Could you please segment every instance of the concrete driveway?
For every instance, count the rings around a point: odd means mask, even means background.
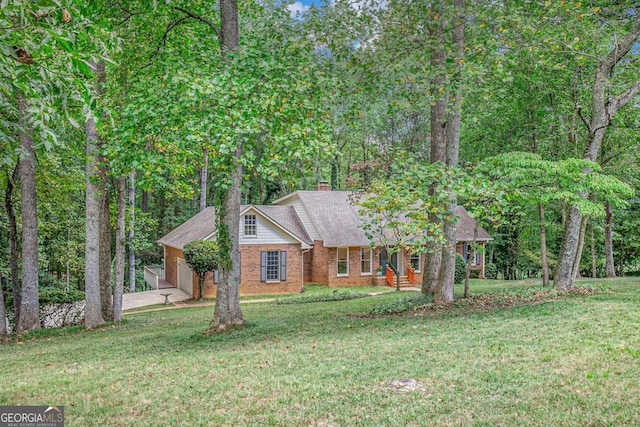
[[[191,296],[183,290],[176,288],[170,288],[168,289],[162,289],[124,294],[123,297],[123,310],[128,310],[151,305],[161,304],[165,304],[165,297],[161,294],[171,294],[168,298],[170,303],[172,303],[191,299]]]

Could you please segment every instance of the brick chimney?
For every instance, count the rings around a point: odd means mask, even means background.
[[[316,186],[316,191],[331,191],[332,189],[332,188],[328,181],[320,181]]]

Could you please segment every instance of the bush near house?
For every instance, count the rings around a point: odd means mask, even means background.
[[[456,254],[455,274],[454,278],[454,282],[455,284],[459,284],[463,283],[465,277],[466,271],[466,262],[463,256],[459,254]]]

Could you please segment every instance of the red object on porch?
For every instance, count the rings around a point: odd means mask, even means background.
[[[415,270],[409,265],[407,265],[407,277],[409,282],[413,285],[415,285]]]
[[[386,268],[386,282],[389,286],[393,287],[394,285],[394,273],[392,269],[387,265]]]

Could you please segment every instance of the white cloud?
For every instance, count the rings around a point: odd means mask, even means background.
[[[293,3],[288,5],[287,8],[289,11],[292,17],[295,17],[300,15],[309,10],[310,6],[305,5],[301,3],[303,2],[297,1]]]

